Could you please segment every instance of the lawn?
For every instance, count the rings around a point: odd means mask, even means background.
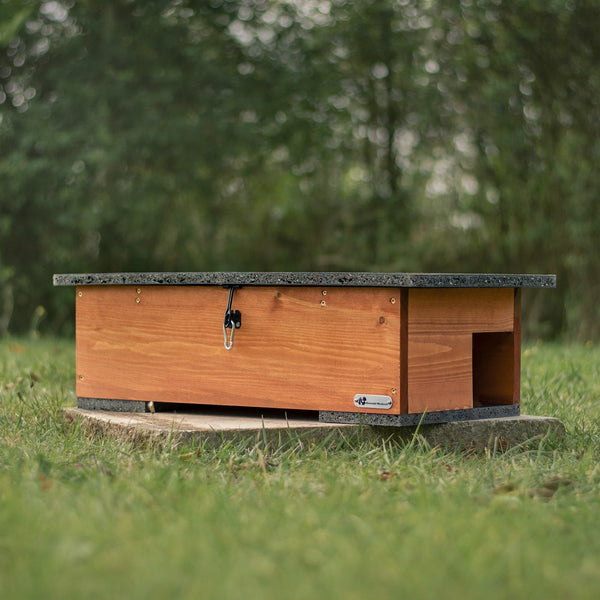
[[[523,413],[559,416],[568,428],[563,440],[549,439],[503,453],[459,453],[417,443],[374,445],[355,436],[329,446],[293,442],[279,448],[266,448],[251,441],[218,447],[135,447],[125,440],[95,436],[64,422],[60,407],[74,404],[74,343],[68,340],[0,340],[0,598],[346,598],[599,598],[600,590],[600,346],[529,345],[523,352],[522,381]]]

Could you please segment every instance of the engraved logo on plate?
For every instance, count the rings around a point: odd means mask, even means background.
[[[391,409],[393,402],[391,397],[386,395],[362,394],[357,394],[354,398],[354,405],[358,408]]]

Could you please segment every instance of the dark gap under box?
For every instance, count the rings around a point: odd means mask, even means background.
[[[76,391],[79,407],[105,410],[144,411],[152,405],[211,405],[319,411],[319,421],[381,425],[410,425],[519,415],[520,411],[521,288],[555,288],[555,275],[359,273],[323,273],[194,272],[188,273],[134,273],[54,275],[54,285],[76,287]]]

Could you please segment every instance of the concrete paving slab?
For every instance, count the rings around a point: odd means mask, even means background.
[[[322,423],[318,421],[318,413],[273,411],[268,412],[252,409],[229,409],[220,407],[216,408],[195,409],[184,412],[130,413],[64,408],[65,419],[97,434],[124,437],[138,443],[150,443],[178,445],[185,443],[197,443],[206,446],[217,446],[227,442],[264,443],[279,446],[298,443],[305,445],[324,443],[334,445],[345,439],[357,439],[379,442],[386,440],[410,441],[416,436],[431,446],[441,446],[456,449],[505,451],[511,448],[549,438],[558,439],[566,433],[562,422],[557,418],[523,415],[519,416],[425,425],[418,427],[387,427],[352,424]]]

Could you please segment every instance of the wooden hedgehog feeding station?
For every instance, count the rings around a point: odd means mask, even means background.
[[[520,414],[521,288],[555,288],[555,275],[355,273],[198,273],[55,274],[54,285],[76,287],[76,391],[79,407],[142,412],[152,403],[316,410],[321,422],[408,425],[513,416]]]

